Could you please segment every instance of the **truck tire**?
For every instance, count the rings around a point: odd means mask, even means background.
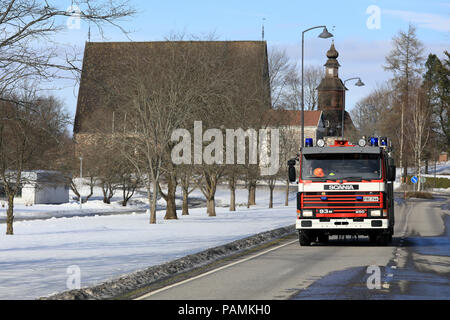
[[[303,231],[299,231],[299,240],[300,246],[309,246],[311,243],[311,238],[309,234]]]
[[[390,233],[380,232],[377,237],[376,239],[376,243],[381,246],[387,246],[389,242],[390,237]]]
[[[326,234],[320,234],[318,237],[318,242],[321,243],[328,243],[329,239],[329,236]]]

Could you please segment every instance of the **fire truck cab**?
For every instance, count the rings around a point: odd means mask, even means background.
[[[289,160],[289,178],[291,182],[297,182],[297,177],[295,167],[297,161],[301,164],[298,177],[297,212],[296,228],[298,231],[300,245],[307,246],[314,242],[328,243],[329,236],[336,235],[368,236],[370,241],[379,245],[387,245],[392,239],[394,228],[394,200],[393,185],[396,170],[391,153],[392,149],[390,141],[384,137],[372,137],[368,139],[363,138],[355,145],[350,143],[346,140],[335,140],[333,145],[326,145],[324,140],[319,139],[314,147],[312,139],[306,139],[305,144],[297,158]]]

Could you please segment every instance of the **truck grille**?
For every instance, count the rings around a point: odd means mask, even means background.
[[[325,195],[320,192],[311,192],[309,193],[301,193],[299,194],[301,206],[304,209],[314,209],[315,215],[317,217],[367,217],[367,209],[383,209],[383,192],[327,192]],[[378,197],[378,201],[365,201],[363,200],[368,197]],[[322,209],[329,209],[333,212],[328,214],[327,210],[319,210]]]

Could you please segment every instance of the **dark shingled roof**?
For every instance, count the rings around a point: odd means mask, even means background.
[[[280,126],[301,126],[302,122],[302,110],[282,110],[284,109],[274,110],[265,111],[264,118],[269,125]],[[322,110],[312,110],[314,111],[304,110],[305,118],[304,126],[318,127],[322,114]]]
[[[126,86],[125,80],[131,71],[117,65],[128,56],[143,57],[169,57],[174,48],[180,50],[189,46],[210,54],[218,54],[226,59],[227,63],[242,69],[242,74],[238,81],[242,92],[250,92],[254,95],[262,98],[266,107],[271,109],[269,78],[267,55],[267,45],[265,41],[163,41],[159,42],[87,42],[85,49],[74,127],[74,134],[83,132],[83,120],[98,109],[106,107],[108,111],[118,107],[122,107],[125,103],[109,98],[105,90],[105,84],[109,81],[111,76],[116,78]]]

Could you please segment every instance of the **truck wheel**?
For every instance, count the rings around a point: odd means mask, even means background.
[[[326,234],[322,234],[318,236],[318,241],[321,243],[328,243],[329,239],[329,236]]]
[[[379,233],[376,239],[376,243],[381,246],[386,246],[388,245],[390,236],[389,233],[386,233],[383,232]]]
[[[300,246],[309,246],[311,243],[311,239],[309,235],[305,232],[300,231],[299,234],[299,240]]]

